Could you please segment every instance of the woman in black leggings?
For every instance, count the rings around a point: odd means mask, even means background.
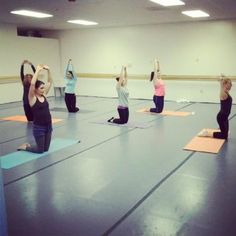
[[[49,105],[45,96],[49,91],[51,87],[52,83],[52,79],[50,71],[48,66],[44,65],[38,65],[35,73],[31,81],[28,98],[29,98],[29,103],[31,107],[33,114],[34,118],[33,123],[33,134],[35,139],[36,145],[31,145],[27,143],[20,146],[17,150],[23,150],[35,153],[42,153],[49,150],[50,142],[51,142],[52,126],[51,115],[49,109]],[[38,79],[39,73],[43,70],[47,70],[48,74],[48,83],[46,84]]]
[[[221,139],[228,139],[229,125],[228,117],[229,117],[231,111],[232,103],[232,98],[229,93],[230,90],[232,86],[232,83],[230,79],[223,77],[222,77],[220,81],[220,87],[221,85],[220,94],[220,110],[217,115],[217,121],[219,125],[220,131],[211,133],[209,131],[205,130],[204,130],[198,135],[200,136],[211,137]]]

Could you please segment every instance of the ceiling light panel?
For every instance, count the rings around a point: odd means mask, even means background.
[[[179,0],[150,0],[150,1],[166,7],[171,6],[185,5],[185,3],[183,1]]]
[[[182,11],[182,15],[183,14],[193,18],[206,17],[208,17],[211,16],[207,13],[201,10],[192,10],[188,11]]]
[[[84,20],[71,20],[67,21],[67,22],[75,24],[86,25],[96,25],[99,23],[90,21]]]
[[[12,14],[14,14],[26,16],[40,18],[44,18],[53,17],[53,15],[43,13],[34,11],[27,10],[23,10],[23,9],[21,10],[11,11]]]

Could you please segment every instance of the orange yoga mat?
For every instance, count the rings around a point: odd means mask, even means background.
[[[23,115],[15,115],[17,116],[12,116],[1,118],[1,120],[12,121],[24,122],[28,122],[25,116]],[[60,119],[52,118],[52,123],[56,123],[62,121],[62,119]]]
[[[218,139],[210,137],[200,137],[196,136],[182,149],[186,150],[202,152],[212,153],[216,154],[219,152],[225,141],[224,139]],[[206,129],[211,132],[218,131],[220,130],[210,129]]]
[[[144,109],[137,110],[137,112],[141,112],[153,114],[157,114],[171,116],[187,116],[192,114],[192,112],[175,111],[171,111],[165,110],[161,113],[157,113],[148,111],[149,110],[146,110],[150,108],[142,108]]]

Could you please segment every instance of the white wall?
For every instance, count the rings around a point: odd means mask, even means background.
[[[166,24],[117,28],[106,28],[60,31],[50,35],[59,39],[16,37],[16,27],[8,25],[0,25],[0,51],[4,53],[0,60],[1,65],[0,70],[0,76],[11,75],[17,75],[19,72],[19,66],[22,60],[26,58],[32,60],[34,64],[41,63],[45,63],[49,64],[53,71],[53,76],[57,83],[63,80],[63,73],[68,59],[72,57],[76,72],[87,73],[115,73],[119,74],[121,64],[128,64],[128,74],[149,74],[153,66],[153,60],[156,56],[160,60],[161,70],[163,74],[172,75],[194,75],[215,76],[222,72],[227,75],[236,76],[235,56],[236,48],[236,21],[218,21],[216,22],[206,22]],[[205,81],[167,81],[167,99],[174,100],[186,99],[192,101],[218,101],[218,83]],[[81,95],[104,96],[116,96],[113,80],[105,79],[90,79],[80,79],[78,85],[79,89],[77,93]],[[137,98],[151,98],[153,90],[151,85],[148,81],[130,80],[129,84],[130,96]],[[0,103],[11,101],[21,100],[21,90],[16,90],[18,85],[0,85]]]
[[[75,30],[61,31],[52,36],[59,38],[61,47],[62,70],[64,70],[68,59],[72,57],[76,71],[83,73],[115,73],[119,74],[120,68],[123,63],[128,64],[128,73],[137,75],[140,74],[149,74],[153,67],[153,60],[156,56],[160,61],[162,74],[171,75],[190,75],[217,76],[222,72],[230,76],[236,76],[235,56],[236,50],[236,21],[221,21],[207,22],[202,22],[152,25],[150,26],[141,26],[117,28],[106,28]],[[166,98],[172,100],[178,100],[185,99],[191,101],[197,101],[218,102],[219,86],[217,82],[203,81],[166,81],[167,91]],[[116,96],[113,80],[103,79],[83,79],[79,80],[79,87],[78,94],[84,95],[101,96]],[[137,98],[151,98],[153,92],[152,85],[148,81],[130,80],[129,83],[130,96]],[[233,86],[232,90],[235,91]]]
[[[165,24],[146,26],[142,26],[119,28],[106,28],[75,30],[62,31],[57,35],[60,39],[61,48],[62,64],[64,67],[68,58],[72,58],[76,67],[80,72],[103,73],[118,73],[120,69],[120,65],[125,63],[129,65],[129,73],[134,74],[148,74],[152,67],[153,58],[157,57],[160,61],[161,65],[162,73],[170,75],[217,75],[221,72],[231,75],[236,75],[235,57],[236,47],[236,21],[218,21],[214,22],[203,22],[187,23]]]
[[[166,87],[166,94],[165,99],[168,100],[180,102],[188,101],[195,102],[208,102],[219,103],[219,81],[175,81],[169,80],[171,81],[165,81]],[[78,82],[78,89],[77,93],[80,95],[94,96],[109,97],[117,97],[115,86],[117,81],[108,79],[97,79],[93,78],[89,79],[87,78],[80,78]],[[153,85],[151,82],[143,80],[129,80],[127,85],[131,98],[152,99],[153,94],[154,92]],[[236,102],[235,93],[236,95],[236,86],[233,86],[231,90],[231,95]]]
[[[23,60],[27,59],[33,62],[34,66],[40,63],[44,63],[49,65],[51,69],[54,80],[61,80],[60,61],[60,55],[59,40],[55,39],[38,38],[26,37],[21,37],[17,36],[17,31],[15,26],[4,24],[0,24],[0,50],[1,54],[0,61],[0,76],[18,76],[20,71],[20,66]],[[19,83],[7,84],[0,84],[0,103],[19,101],[22,99],[22,88],[19,77]],[[25,72],[32,72],[30,67],[26,66],[25,68]],[[52,95],[53,91],[49,94]]]

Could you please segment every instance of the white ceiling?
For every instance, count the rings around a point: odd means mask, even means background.
[[[66,22],[67,20],[78,19],[82,19],[99,22],[99,26],[88,26],[91,27],[114,27],[135,25],[152,24],[178,22],[196,21],[196,19],[190,18],[180,13],[184,10],[200,9],[205,11],[210,14],[210,18],[204,18],[199,20],[213,20],[236,19],[236,0],[182,0],[187,4],[184,6],[179,6],[166,8],[149,1],[150,0],[77,0],[74,2],[70,2],[67,0],[0,0],[0,22],[15,24],[20,28],[56,30],[63,29],[70,29],[82,27],[82,26],[71,24]],[[37,19],[9,14],[13,10],[24,9],[40,11],[54,15],[54,17],[45,19]]]

